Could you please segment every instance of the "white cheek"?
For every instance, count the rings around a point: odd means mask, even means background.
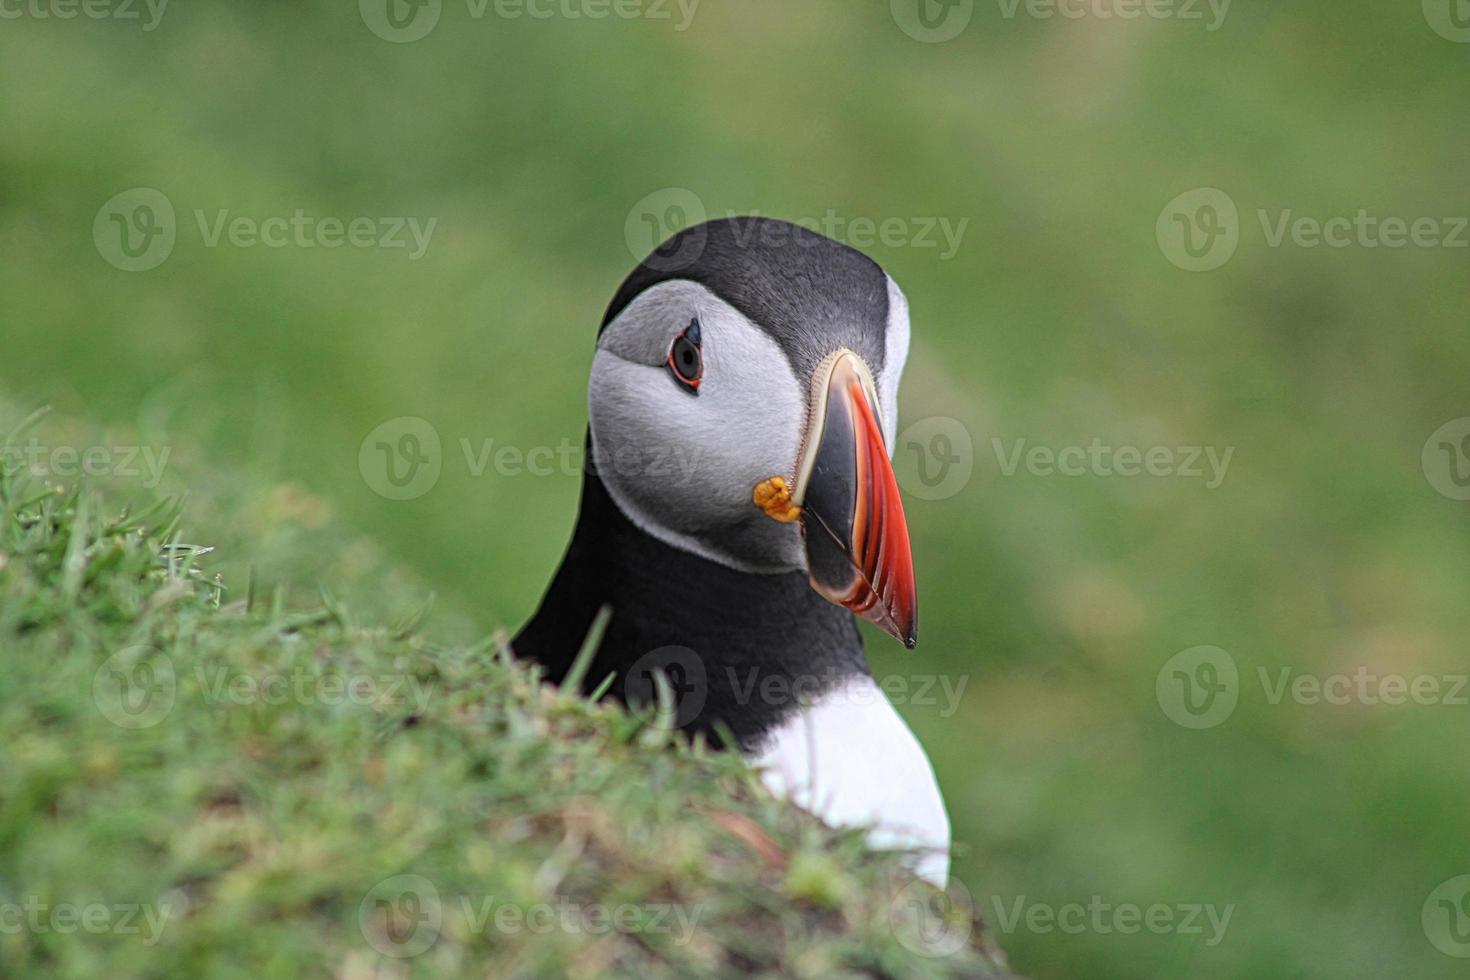
[[[884,435],[891,457],[895,447],[899,386],[910,344],[910,319],[907,299],[894,280],[887,277],[889,312],[885,335],[885,347],[884,368],[877,382],[880,397]]]
[[[697,397],[682,389],[663,368],[630,362],[605,349],[595,355],[589,389],[589,411],[598,472],[620,509],[644,530],[671,545],[743,570],[769,572],[798,569],[803,561],[798,527],[773,521],[751,503],[753,487],[774,475],[791,475],[798,452],[805,413],[802,390],[775,342],[726,307],[699,310],[705,338],[704,378]]]

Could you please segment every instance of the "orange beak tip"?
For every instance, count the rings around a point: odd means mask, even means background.
[[[830,601],[843,606],[871,622],[912,650],[917,642],[917,597],[910,541],[898,487],[875,410],[854,365],[855,357],[850,362],[839,361],[826,387],[827,410],[805,494],[803,519],[810,577],[813,588]]]

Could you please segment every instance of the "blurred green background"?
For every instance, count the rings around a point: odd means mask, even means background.
[[[938,416],[969,437],[972,478],[943,500],[907,494],[923,612],[916,653],[868,633],[875,673],[966,681],[959,703],[900,705],[933,757],[955,821],[956,871],[1023,974],[1048,977],[1463,976],[1470,912],[1439,924],[1431,891],[1470,870],[1470,706],[1271,698],[1281,675],[1463,676],[1467,668],[1470,503],[1455,498],[1461,458],[1420,457],[1432,432],[1470,413],[1470,249],[1354,240],[1342,248],[1271,239],[1281,218],[1434,218],[1443,239],[1470,210],[1469,45],[1447,2],[1235,4],[1224,15],[1180,0],[1171,16],[1065,18],[991,1],[927,11],[947,42],[924,41],[911,3],[727,2],[642,7],[638,16],[528,17],[446,0],[397,32],[378,3],[175,3],[140,20],[42,17],[30,0],[0,21],[0,382],[9,399],[168,434],[176,452],[354,526],[441,594],[441,629],[484,631],[525,619],[558,561],[574,518],[579,477],[474,473],[463,448],[581,445],[593,335],[609,297],[660,224],[736,212],[839,222],[837,236],[862,239],[861,218],[901,230],[864,246],[907,290],[915,338],[901,403],[901,425]],[[208,244],[197,219],[291,217],[436,219],[427,249]],[[1226,478],[1054,474],[1000,465],[1021,439],[1029,446],[1234,447]],[[428,420],[442,440],[440,480],[415,500],[386,500],[363,478],[358,447],[379,423],[408,415]],[[1225,934],[1139,931],[1004,924],[1018,898],[1029,907],[1234,905]],[[1169,658],[1203,644],[1223,648],[1238,668],[1233,714],[1204,729],[1171,721]],[[174,211],[175,244],[158,267],[131,273],[110,240],[109,200],[138,187],[158,190]],[[1184,270],[1169,203],[1194,188],[1218,188],[1239,211],[1198,272]],[[956,249],[924,246],[927,222],[965,228]]]

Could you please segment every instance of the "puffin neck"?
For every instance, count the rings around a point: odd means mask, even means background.
[[[691,652],[703,669],[703,707],[684,728],[713,735],[716,722],[728,726],[742,748],[749,748],[813,697],[869,673],[853,614],[826,601],[809,586],[804,573],[754,574],[735,570],[666,544],[634,525],[616,506],[598,476],[586,473],[578,521],[569,548],[536,614],[512,643],[517,656],[541,662],[549,680],[559,683],[567,674],[600,606],[610,605],[613,615],[584,681],[585,689],[594,689],[611,673],[618,675],[609,693],[622,698],[624,681],[644,656],[674,646]]]

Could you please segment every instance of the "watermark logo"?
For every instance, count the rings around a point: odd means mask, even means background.
[[[361,443],[358,460],[360,473],[370,489],[386,499],[400,501],[415,499],[429,492],[438,482],[442,469],[442,450],[438,432],[432,424],[420,417],[404,416],[387,420],[372,430]]]
[[[1202,23],[1206,32],[1219,31],[1228,15],[1232,0],[996,0],[996,6],[1002,19],[1009,22],[1021,17],[1031,20],[1115,20],[1132,21],[1142,19]],[[890,0],[890,11],[894,20],[907,35],[921,42],[940,43],[954,39],[969,26],[975,11],[975,0]]]
[[[1470,873],[1445,881],[1432,891],[1422,907],[1421,922],[1426,936],[1436,949],[1447,956],[1458,958],[1470,958]]]
[[[1288,697],[1293,703],[1304,706],[1328,705],[1337,706],[1356,704],[1367,706],[1435,705],[1466,706],[1470,701],[1466,693],[1470,683],[1470,674],[1381,674],[1361,664],[1352,674],[1341,672],[1324,676],[1308,673],[1296,673],[1291,666],[1283,666],[1274,674],[1264,666],[1257,667],[1257,676],[1267,702],[1274,706],[1282,704]]]
[[[1156,679],[1156,698],[1165,715],[1179,726],[1192,729],[1209,729],[1224,723],[1235,711],[1240,696],[1240,683],[1238,669],[1233,657],[1220,647],[1195,646],[1171,657],[1158,672]]]
[[[372,706],[411,705],[418,714],[426,713],[436,686],[408,673],[364,674],[322,673],[298,666],[287,672],[233,673],[225,666],[209,669],[200,663],[194,673],[197,686],[207,704],[241,706],[255,704],[278,705]]]
[[[436,27],[442,12],[442,0],[359,0],[359,11],[364,23],[372,33],[384,40],[394,43],[406,43],[419,40],[426,36]]]
[[[958,419],[942,416],[933,416],[914,421],[898,435],[892,456],[897,480],[906,493],[923,500],[940,500],[955,496],[968,485],[974,470],[974,443],[968,430]]]
[[[1447,498],[1462,501],[1470,500],[1470,417],[1462,417],[1447,422],[1436,430],[1425,442],[1421,456],[1421,464],[1425,477],[1433,489]]]
[[[233,215],[229,209],[216,209],[212,216],[197,207],[192,212],[201,240],[206,248],[217,248],[224,244],[241,249],[263,246],[268,248],[335,249],[345,246],[360,249],[406,249],[408,261],[417,261],[428,251],[438,218],[357,216],[350,218],[310,215],[302,208],[295,208],[290,215],[275,215],[261,219],[248,215]]]
[[[437,941],[443,926],[443,910],[437,888],[428,878],[414,874],[401,874],[380,881],[369,891],[360,904],[358,915],[359,928],[370,946],[383,955],[396,958],[408,958],[425,952]]]
[[[1164,256],[1176,266],[1187,271],[1202,272],[1218,269],[1232,258],[1239,244],[1240,230],[1238,210],[1229,195],[1217,188],[1203,187],[1188,191],[1171,200],[1160,213],[1156,223],[1156,240]]]
[[[861,706],[888,704],[937,709],[938,717],[949,718],[957,712],[970,678],[968,674],[887,674],[873,677],[862,683],[847,683],[850,679],[835,669],[795,674],[753,667],[742,669],[726,665],[721,680],[737,705],[805,706],[820,702],[824,705],[842,704]]]
[[[1029,901],[1024,894],[1007,903],[998,896],[993,897],[993,920],[1001,932],[1009,935],[1021,929],[1034,934],[1045,935],[1057,932],[1069,935],[1092,933],[1099,935],[1131,935],[1146,932],[1156,935],[1201,936],[1206,947],[1216,947],[1224,938],[1236,907],[1234,903],[1223,905],[1192,903],[1139,905],[1135,903],[1113,903],[1098,895],[1092,896],[1087,903],[1073,902],[1060,905]]]
[[[151,646],[135,645],[118,651],[106,659],[94,674],[92,686],[93,702],[102,716],[119,727],[134,730],[147,728],[157,724],[169,714],[175,702],[177,685],[173,661],[167,654]]]
[[[705,461],[707,447],[669,444],[644,447],[624,446],[615,451],[602,451],[596,459],[588,455],[584,438],[561,437],[555,444],[520,445],[493,437],[460,436],[455,442],[460,452],[444,455],[439,432],[431,422],[417,417],[399,417],[383,423],[366,436],[359,448],[359,468],[365,482],[375,492],[389,499],[404,500],[420,497],[433,490],[445,466],[460,468],[469,478],[578,478],[587,473],[616,473],[626,478],[653,480],[667,487],[688,486]]]
[[[359,930],[371,946],[383,955],[403,960],[427,952],[445,931],[459,937],[521,934],[544,935],[559,932],[570,935],[604,936],[613,933],[670,936],[674,945],[688,945],[697,930],[704,907],[669,903],[580,903],[562,895],[553,902],[522,903],[499,900],[495,895],[452,894],[443,899],[432,881],[418,874],[401,874],[375,884],[359,905]]]
[[[1068,477],[1139,477],[1200,479],[1208,490],[1217,489],[1225,480],[1236,447],[1194,446],[1111,446],[1095,436],[1087,446],[1071,445],[1058,448],[1042,445],[1028,446],[1026,439],[1017,439],[1009,447],[1002,438],[992,438],[992,445],[1001,474],[1009,479],[1023,467],[1031,475],[1041,477],[1060,475]]]
[[[288,213],[261,218],[232,213],[230,209],[215,209],[212,214],[201,208],[192,209],[193,224],[204,248],[265,248],[337,249],[345,246],[360,249],[404,250],[409,261],[417,261],[428,251],[438,218],[357,216],[348,218],[314,215],[299,207]],[[124,271],[139,272],[154,269],[170,256],[176,244],[179,228],[173,204],[163,193],[151,188],[133,188],[112,197],[94,216],[93,239],[99,253],[107,262]]]
[[[885,248],[907,248],[933,250],[940,261],[950,261],[959,252],[971,222],[968,217],[926,216],[852,216],[828,207],[820,216],[798,216],[785,221],[741,220],[727,228],[735,248],[813,247],[821,244],[821,237],[841,241],[856,249]],[[657,271],[680,271],[699,260],[707,244],[708,231],[703,225],[711,216],[699,196],[686,188],[665,188],[645,196],[631,208],[625,221],[625,239],[630,255]],[[728,211],[712,217],[726,219],[758,219],[764,217],[757,212]]]
[[[0,934],[16,935],[20,933],[72,935],[81,932],[97,935],[106,934],[141,937],[143,946],[151,947],[157,944],[170,918],[179,910],[171,904],[89,902],[84,904],[68,902],[50,903],[35,895],[28,895],[23,902],[0,902]]]
[[[131,272],[148,271],[162,264],[172,254],[178,230],[173,205],[163,193],[153,188],[137,187],[119,193],[107,201],[95,214],[93,226],[93,239],[98,252],[108,263],[121,270]]]
[[[1381,673],[1364,664],[1351,671],[1322,674],[1300,671],[1290,665],[1273,668],[1258,666],[1254,673],[1262,702],[1277,707],[1288,703],[1304,707],[1361,705],[1366,707],[1433,706],[1463,707],[1470,703],[1470,674],[1415,674]],[[1230,655],[1217,647],[1203,646],[1184,651],[1167,662],[1155,679],[1158,702],[1168,717],[1185,728],[1214,728],[1228,719],[1245,693],[1256,694],[1256,689],[1246,685]]]
[[[923,881],[911,880],[893,895],[888,905],[888,921],[895,938],[909,951],[926,958],[942,958],[951,956],[964,949],[969,941],[975,921],[975,906],[969,890],[961,880],[953,876],[943,892]]]
[[[688,189],[672,187],[654,191],[638,201],[629,212],[625,222],[625,241],[632,256],[657,271],[665,272],[685,269],[697,261],[703,253],[708,236],[702,227],[707,218],[705,207],[698,195]],[[674,242],[670,240],[675,234],[686,229],[694,229]]]
[[[969,25],[974,15],[975,0],[890,0],[890,12],[896,24],[910,37],[923,43],[942,43],[958,37]]]
[[[1470,216],[1404,216],[1379,213],[1364,207],[1353,212],[1324,216],[1301,214],[1292,208],[1255,208],[1255,214],[1265,246],[1272,249],[1288,248],[1345,250],[1350,248],[1399,250],[1409,247],[1427,249],[1470,249]],[[1198,188],[1177,197],[1164,208],[1156,223],[1156,236],[1161,251],[1173,264],[1188,271],[1203,272],[1220,268],[1234,256],[1243,235],[1238,208],[1230,196],[1215,188]]]
[[[1005,20],[1013,20],[1022,10],[1030,19],[1047,20],[1059,17],[1070,20],[1094,19],[1099,20],[1174,20],[1184,22],[1203,22],[1206,33],[1211,33],[1223,26],[1233,0],[997,0]]]
[[[1410,218],[1392,215],[1383,216],[1361,207],[1352,215],[1335,215],[1324,219],[1308,215],[1299,215],[1291,208],[1279,210],[1274,216],[1268,209],[1257,209],[1257,216],[1267,246],[1276,249],[1288,244],[1305,249],[1324,247],[1340,250],[1355,247],[1370,249],[1384,248],[1395,250],[1410,246],[1417,248],[1470,248],[1470,239],[1466,233],[1470,218],[1459,216]]]
[[[71,20],[81,16],[93,20],[139,21],[144,32],[150,32],[158,28],[170,0],[46,0],[0,0],[0,21],[27,18],[38,20]]]
[[[684,727],[699,718],[712,688],[718,691],[722,703],[803,709],[813,706],[850,705],[864,707],[887,704],[925,709],[947,719],[957,714],[970,680],[969,674],[881,674],[856,683],[834,668],[799,673],[759,666],[738,667],[730,665],[711,671],[696,652],[686,647],[670,645],[650,652],[639,658],[622,679],[623,701],[638,709],[659,705],[661,686],[674,715],[673,727]]]
[[[163,480],[172,448],[134,445],[103,446],[47,445],[32,437],[23,443],[0,446],[0,473],[27,473],[36,478],[54,477],[65,480],[87,477],[110,476],[127,479],[140,479],[143,488],[156,489]]]
[[[626,703],[634,707],[659,706],[660,677],[667,686],[673,711],[672,728],[683,728],[699,717],[704,707],[708,693],[708,682],[703,660],[694,651],[682,646],[665,646],[643,655],[631,666],[623,680],[623,695]]]
[[[689,30],[701,0],[464,0],[465,13],[471,21],[480,21],[491,15],[500,20],[604,20],[608,19],[664,21],[673,22],[673,30],[680,33]],[[373,34],[391,43],[406,43],[420,40],[435,29],[442,13],[442,0],[359,0],[359,11],[364,23]]]
[[[1436,33],[1448,40],[1459,43],[1470,43],[1470,0],[1422,0],[1422,7],[1425,19]]]

